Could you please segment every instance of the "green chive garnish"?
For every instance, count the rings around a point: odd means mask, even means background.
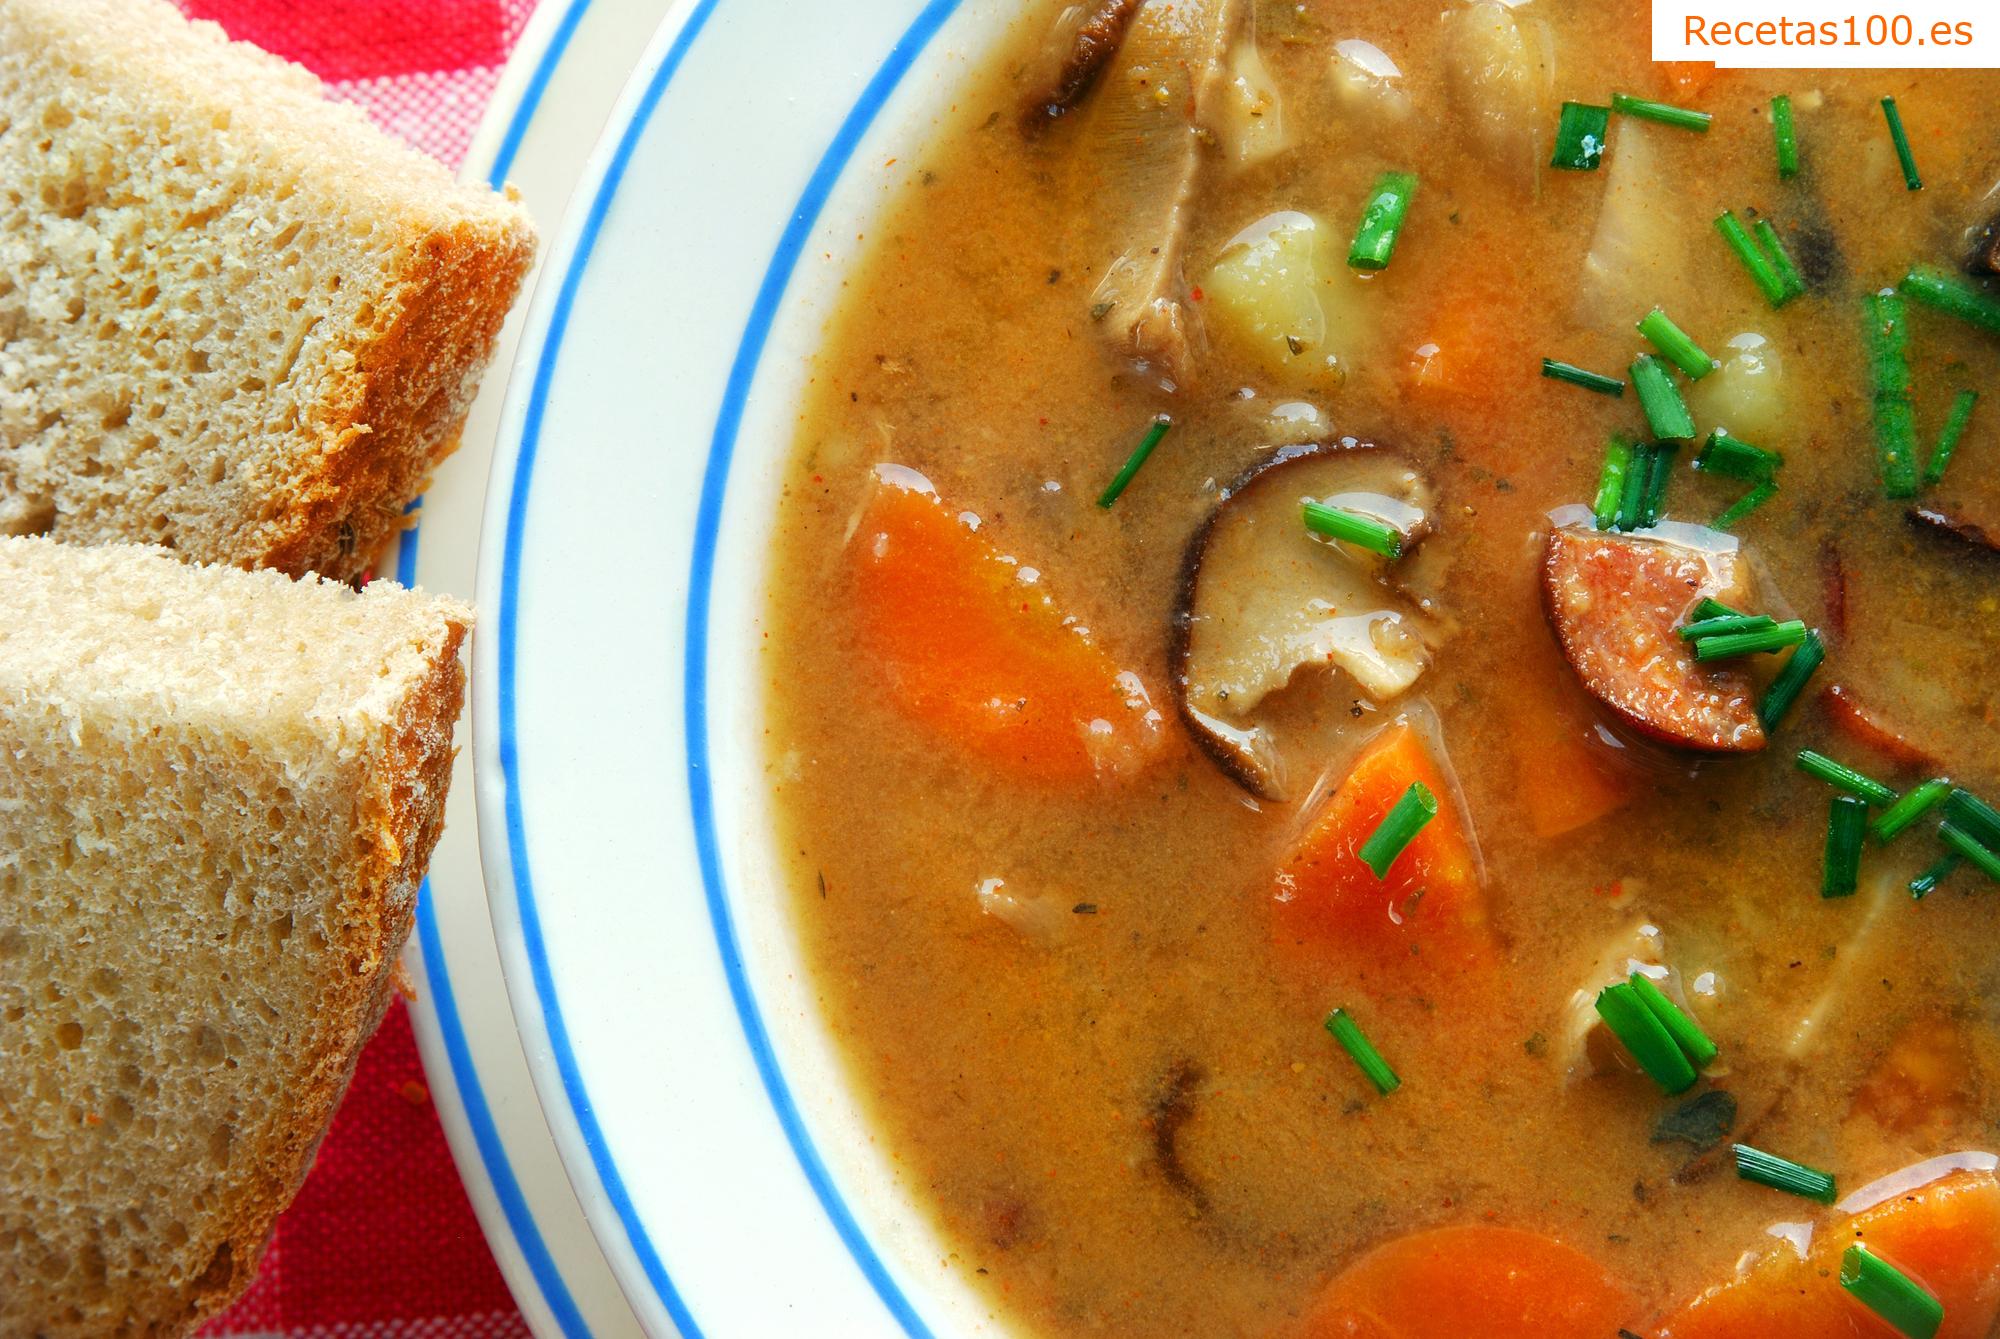
[[[1771,627],[1747,632],[1708,636],[1694,643],[1695,660],[1702,662],[1733,658],[1751,654],[1768,653],[1799,645],[1805,641],[1808,632],[1802,621],[1793,620],[1775,624]]]
[[[1756,487],[1744,495],[1722,513],[1718,515],[1712,523],[1712,528],[1726,530],[1773,497],[1778,490],[1776,483],[1766,483]]]
[[[1634,444],[1622,435],[1614,435],[1607,447],[1593,508],[1595,522],[1600,531],[1617,528],[1625,482],[1633,458]]]
[[[1909,790],[1888,807],[1871,825],[1871,834],[1879,844],[1887,844],[1946,798],[1952,784],[1947,778],[1933,778]]]
[[[1945,816],[1988,848],[2000,850],[2000,812],[1963,788],[1954,790],[1945,801]]]
[[[1672,321],[1662,308],[1656,307],[1635,326],[1639,333],[1655,345],[1660,352],[1692,380],[1699,380],[1714,370],[1715,364],[1708,354]]]
[[[1648,479],[1638,520],[1641,528],[1650,527],[1658,523],[1663,508],[1665,495],[1671,480],[1672,469],[1679,447],[1670,441],[1653,444],[1649,461]]]
[[[1358,853],[1360,859],[1372,869],[1378,879],[1385,879],[1389,868],[1417,834],[1438,813],[1438,803],[1434,794],[1421,782],[1412,782],[1403,795],[1361,846]]]
[[[1863,301],[1867,312],[1866,331],[1874,377],[1874,410],[1880,478],[1886,497],[1905,498],[1916,496],[1917,472],[1914,413],[1910,392],[1910,372],[1907,355],[1907,311],[1903,298],[1891,290],[1868,295]]]
[[[1912,267],[1897,287],[1902,294],[1944,313],[2000,334],[2000,297],[1973,286],[1934,266],[1920,263]]]
[[[1677,1094],[1692,1086],[1696,1079],[1696,1068],[1631,983],[1615,983],[1601,990],[1595,1002],[1596,1011],[1650,1077],[1669,1094]]]
[[[1680,638],[1687,641],[1695,641],[1707,636],[1720,634],[1756,631],[1776,626],[1776,620],[1767,615],[1725,614],[1686,623],[1676,629]]]
[[[1987,847],[1971,834],[1947,819],[1939,825],[1938,837],[1949,849],[1977,867],[1991,879],[2000,882],[2000,853]]]
[[[1941,1301],[1864,1245],[1858,1242],[1844,1250],[1839,1277],[1842,1287],[1908,1339],[1934,1339],[1945,1315]]]
[[[1717,1057],[1718,1049],[1690,1016],[1660,991],[1655,983],[1643,973],[1635,971],[1628,976],[1628,983],[1648,1009],[1662,1025],[1695,1067],[1700,1070]]]
[[[1883,97],[1881,104],[1908,191],[1917,191],[1922,189],[1923,184],[1916,165],[1910,143],[1894,97]]]
[[[1387,172],[1379,178],[1365,206],[1347,263],[1353,268],[1366,271],[1380,271],[1390,262],[1418,182],[1417,175],[1407,172]]]
[[[1771,117],[1774,129],[1779,178],[1783,180],[1795,176],[1799,169],[1799,155],[1791,99],[1788,94],[1774,96],[1771,105]]]
[[[1768,734],[1780,722],[1802,692],[1806,684],[1826,658],[1825,643],[1817,629],[1809,631],[1770,685],[1759,705],[1758,712],[1761,723]]]
[[[1753,483],[1769,483],[1783,463],[1783,454],[1754,445],[1734,436],[1723,428],[1717,428],[1710,433],[1695,461],[1696,468]]]
[[[1715,220],[1715,226],[1734,251],[1756,285],[1773,308],[1781,307],[1790,295],[1779,272],[1732,211],[1726,211]]]
[[[1923,473],[1923,483],[1928,486],[1939,483],[1964,432],[1978,399],[1978,392],[1963,388],[1956,397],[1939,440]]]
[[[1844,897],[1856,892],[1862,844],[1868,825],[1867,802],[1853,795],[1841,794],[1832,797],[1824,852],[1822,896],[1826,898]]]
[[[1565,362],[1543,358],[1542,363],[1542,375],[1547,378],[1565,381],[1599,393],[1619,397],[1624,393],[1625,383],[1620,379],[1591,371]]]
[[[1127,487],[1162,438],[1173,424],[1167,415],[1156,416],[1152,425],[1097,501],[1098,507],[1109,509]]]
[[[1737,610],[1711,597],[1703,597],[1695,605],[1687,616],[1687,621],[1699,621],[1719,617],[1740,615],[1743,611]]]
[[[1698,132],[1707,131],[1713,118],[1711,114],[1655,101],[1641,99],[1622,93],[1613,93],[1612,109],[1622,115],[1632,116]]]
[[[1630,530],[1642,527],[1647,497],[1659,444],[1635,445],[1625,478],[1615,525],[1619,530]]]
[[[1344,1009],[1336,1007],[1325,1020],[1326,1029],[1348,1054],[1380,1093],[1386,1095],[1400,1086],[1401,1080]]]
[[[1796,765],[1800,771],[1876,806],[1891,806],[1898,797],[1894,790],[1856,770],[1811,749],[1805,749],[1796,754]]]
[[[1662,439],[1689,439],[1695,435],[1694,423],[1665,363],[1649,354],[1641,354],[1630,367],[1630,375],[1653,436]]]
[[[1599,165],[1607,144],[1610,108],[1574,102],[1566,102],[1562,104],[1551,167],[1570,170],[1595,170]]]
[[[1930,867],[1910,880],[1908,888],[1913,900],[1921,900],[1936,888],[1959,867],[1963,859],[1956,851],[1950,851]]]
[[[1315,533],[1364,548],[1393,560],[1402,557],[1402,535],[1395,528],[1372,518],[1311,501],[1302,503],[1303,523]]]
[[[1732,1146],[1739,1178],[1829,1205],[1833,1204],[1837,1197],[1835,1176],[1741,1143]]]
[[[1806,282],[1790,256],[1774,226],[1761,216],[1753,225],[1755,236],[1770,260],[1781,281],[1787,299],[1803,295],[1807,290]]]

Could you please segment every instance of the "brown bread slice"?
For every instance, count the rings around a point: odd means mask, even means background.
[[[360,594],[329,581],[183,564],[162,550],[126,545],[86,548],[35,538],[0,538],[0,1335],[8,1339],[179,1335],[228,1303],[251,1281],[273,1220],[294,1194],[390,992],[393,963],[409,929],[417,887],[440,828],[463,680],[458,654],[472,614],[463,604],[377,582]]]
[[[0,534],[48,533],[69,542],[139,541],[168,545],[188,559],[352,578],[369,564],[455,439],[533,251],[532,227],[511,197],[455,184],[441,165],[379,133],[356,108],[329,102],[311,74],[185,18],[165,0],[0,0]]]

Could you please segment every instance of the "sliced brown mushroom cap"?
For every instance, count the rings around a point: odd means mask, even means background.
[[[1401,533],[1406,553],[1428,532],[1435,504],[1431,484],[1408,459],[1392,451],[1352,441],[1282,449],[1235,481],[1189,542],[1169,646],[1172,691],[1181,716],[1199,745],[1227,774],[1260,799],[1283,799],[1286,784],[1276,741],[1252,713],[1305,666],[1331,665],[1347,673],[1371,699],[1384,703],[1405,692],[1429,664],[1428,623],[1415,601],[1387,581],[1388,562],[1378,555],[1315,535],[1303,522],[1303,504],[1311,500],[1374,518]]]
[[[1544,610],[1563,654],[1587,691],[1636,734],[1669,746],[1711,754],[1760,751],[1767,743],[1750,678],[1740,670],[1700,664],[1676,631],[1694,604],[1705,596],[1729,600],[1738,585],[1738,558],[1733,537],[1689,526],[1673,526],[1689,543],[1648,535],[1601,533],[1587,528],[1558,526],[1548,536],[1543,574]]]
[[[2000,554],[2000,526],[1990,525],[1960,510],[1936,505],[1910,507],[1906,513],[1907,521],[1920,532],[1943,537],[1989,554]]]

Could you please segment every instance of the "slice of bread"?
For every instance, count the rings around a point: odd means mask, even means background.
[[[160,548],[66,546],[42,538],[0,538],[0,1336],[17,1339],[182,1335],[249,1284],[276,1215],[292,1198],[390,993],[392,972],[441,821],[463,680],[458,653],[472,614],[463,604],[376,582],[360,593],[329,581],[182,563]]]
[[[441,165],[383,135],[355,108],[327,101],[311,74],[182,16],[167,0],[0,0],[0,534],[49,534],[69,542],[137,541],[168,545],[187,559],[353,578],[369,565],[455,439],[533,252],[532,227],[511,197],[455,184]]]

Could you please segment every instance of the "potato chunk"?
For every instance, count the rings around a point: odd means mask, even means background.
[[[1343,374],[1360,335],[1363,283],[1339,263],[1338,242],[1317,218],[1298,211],[1279,211],[1255,223],[1230,240],[1202,283],[1213,327],[1253,356],[1274,375],[1285,381],[1337,381]]]

